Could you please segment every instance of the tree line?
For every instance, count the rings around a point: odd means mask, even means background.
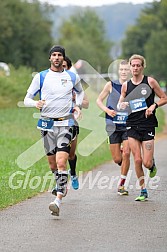
[[[125,38],[122,42],[122,51],[123,49],[122,57],[128,58],[134,53],[141,54],[146,58],[147,66],[146,71],[149,75],[153,75],[159,80],[167,80],[167,73],[166,69],[167,63],[167,51],[166,47],[167,43],[167,20],[166,16],[167,12],[167,0],[162,0],[159,2],[154,2],[150,4],[147,8],[143,9],[135,25],[128,28]]]
[[[6,1],[1,1],[0,8],[0,61],[12,64],[17,68],[22,65],[34,68],[35,69],[39,69],[46,66],[46,55],[48,55],[48,48],[52,45],[51,28],[52,23],[48,20],[47,15],[48,9],[41,8],[41,6],[38,1],[29,2],[24,0],[4,0]]]
[[[0,15],[0,60],[11,64],[17,68],[23,65],[32,68],[37,71],[49,66],[49,62],[47,60],[49,48],[54,44],[60,44],[64,46],[69,57],[75,62],[79,59],[86,60],[96,69],[104,73],[108,70],[108,67],[112,60],[111,55],[111,51],[114,43],[107,38],[104,21],[100,19],[96,12],[90,8],[86,8],[76,11],[69,19],[64,21],[60,27],[59,33],[59,37],[53,39],[52,34],[52,29],[53,25],[49,17],[51,12],[53,11],[52,7],[46,4],[42,5],[36,0],[29,1],[27,0],[6,0],[1,2]],[[162,0],[159,2],[155,1],[144,8],[141,13],[134,26],[129,27],[126,32],[124,40],[122,42],[122,54],[119,58],[129,58],[134,52],[142,55],[146,58],[147,64],[146,73],[153,75],[157,78],[167,80],[166,64],[167,62],[167,52],[166,48],[167,40],[167,21],[166,17],[167,9],[167,4],[166,0]]]

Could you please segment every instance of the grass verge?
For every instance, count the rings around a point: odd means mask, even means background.
[[[35,151],[24,155],[25,165],[27,159],[35,159],[37,154],[40,156],[40,159],[27,169],[23,164],[20,168],[18,162],[18,157],[41,139],[40,135],[40,131],[36,129],[37,119],[34,119],[32,115],[37,110],[28,108],[8,108],[4,109],[0,109],[1,126],[0,137],[0,178],[1,176],[0,185],[0,209],[10,206],[46,190],[54,183],[53,176],[49,170],[47,160],[45,156],[43,156],[43,148],[42,143],[38,143],[35,147]],[[85,171],[90,170],[94,167],[105,162],[105,161],[110,160],[110,154],[108,151],[108,145],[104,142],[100,147],[87,157],[83,157],[78,154],[78,171]],[[78,141],[80,141],[89,133],[81,127]]]

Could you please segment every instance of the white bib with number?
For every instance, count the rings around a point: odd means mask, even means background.
[[[147,106],[146,101],[144,97],[138,99],[132,100],[129,102],[132,113],[147,109]]]

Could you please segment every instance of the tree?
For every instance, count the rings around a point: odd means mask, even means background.
[[[100,68],[103,72],[107,71],[108,67],[111,62],[110,53],[112,43],[106,39],[104,25],[103,21],[99,19],[96,13],[88,8],[87,7],[84,11],[78,12],[72,16],[70,18],[68,21],[64,21],[60,29],[60,37],[58,43],[64,45],[64,46],[69,57],[75,62],[79,59],[85,60],[89,62],[94,68],[98,70]]]
[[[125,39],[122,42],[123,56],[128,59],[131,55],[135,53],[144,55],[145,54],[144,47],[145,44],[151,35],[151,33],[153,29],[157,29],[159,25],[159,21],[157,15],[158,3],[154,3],[151,7],[144,9],[143,10],[137,20],[136,25],[132,26],[128,28],[125,35]]]
[[[36,1],[29,3],[27,1],[15,0],[5,0],[7,1],[2,1],[0,11],[0,61],[4,61],[12,64],[16,67],[19,67],[20,65],[24,65],[32,67],[37,70],[47,65],[46,58],[46,54],[48,57],[48,50],[52,44],[51,29],[51,22],[47,20],[46,16],[42,9],[40,4]]]
[[[167,80],[166,68],[167,64],[167,52],[166,48],[167,42],[167,30],[159,30],[161,31],[152,32],[150,39],[147,42],[145,46],[146,57],[147,61],[147,73],[150,74],[154,74],[158,80]]]
[[[135,26],[131,27],[127,30],[125,39],[122,41],[123,57],[129,58],[133,54],[135,53],[143,55],[146,59],[147,63],[146,73],[154,76],[159,79],[167,79],[166,64],[167,66],[167,53],[166,49],[167,39],[167,21],[166,17],[167,9],[167,0],[162,0],[159,2],[154,2],[144,9],[139,17]]]

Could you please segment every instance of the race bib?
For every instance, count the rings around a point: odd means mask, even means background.
[[[48,118],[46,119],[42,118],[38,120],[37,127],[38,129],[46,131],[50,131],[53,132],[53,127],[54,123],[53,119]]]
[[[113,116],[113,123],[120,124],[125,124],[128,116],[128,113],[126,112],[117,112],[117,114],[114,118]]]
[[[147,106],[145,98],[143,96],[143,98],[132,100],[129,102],[132,113],[147,109]]]

